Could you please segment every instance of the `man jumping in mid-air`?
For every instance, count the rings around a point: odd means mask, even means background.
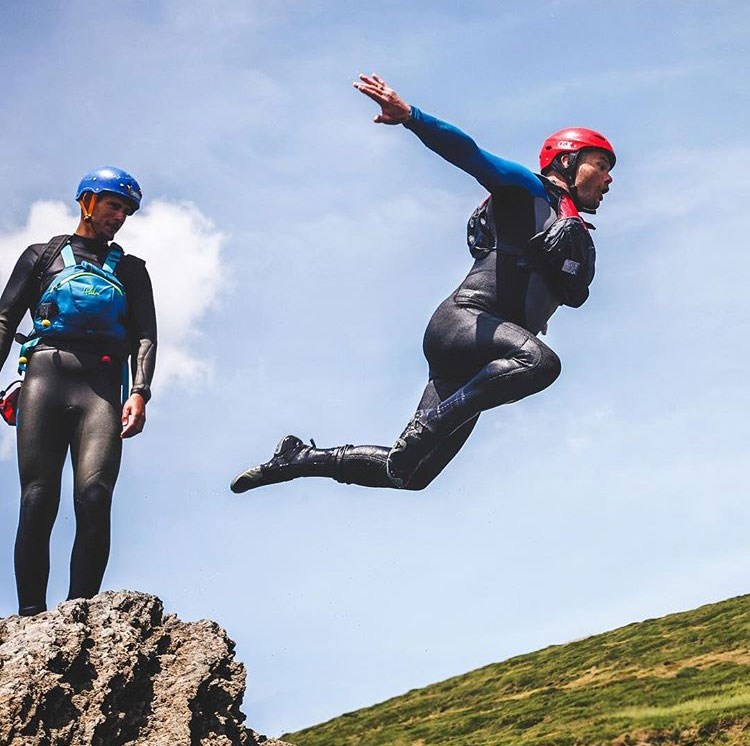
[[[420,490],[429,485],[464,445],[482,411],[524,398],[550,386],[560,373],[560,359],[535,335],[546,330],[547,321],[560,305],[578,307],[586,301],[594,272],[595,252],[588,228],[578,211],[594,213],[612,182],[610,171],[615,163],[615,152],[606,138],[590,129],[572,128],[559,131],[545,140],[540,153],[541,175],[480,149],[466,133],[409,105],[377,75],[360,75],[354,86],[383,109],[374,122],[404,126],[414,132],[427,147],[475,178],[490,193],[469,219],[468,244],[475,261],[465,280],[435,311],[426,330],[423,348],[429,364],[429,381],[413,418],[392,447],[365,445],[321,449],[290,434],[281,440],[271,460],[237,475],[230,488],[235,492],[309,476],[329,477],[343,483]]]

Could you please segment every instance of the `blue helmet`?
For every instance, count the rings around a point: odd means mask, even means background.
[[[90,192],[96,194],[103,192],[110,192],[123,197],[132,203],[134,212],[139,209],[142,197],[142,191],[135,178],[122,169],[110,166],[106,166],[86,174],[79,183],[75,199],[78,201],[84,193]]]

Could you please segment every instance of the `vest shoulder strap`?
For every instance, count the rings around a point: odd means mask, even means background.
[[[76,262],[71,245],[68,244],[62,249],[61,254],[66,268],[74,267],[76,264]]]
[[[43,276],[57,257],[61,250],[68,242],[71,236],[68,234],[53,237],[47,244],[37,260],[35,276],[37,282],[41,282]]]
[[[103,266],[104,269],[111,274],[114,274],[117,267],[124,253],[122,249],[119,245],[112,243],[110,249],[110,251],[105,259]]]

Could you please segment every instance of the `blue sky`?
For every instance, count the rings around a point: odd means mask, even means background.
[[[145,433],[128,444],[115,498],[113,548],[104,587],[148,590],[184,619],[214,618],[227,628],[249,673],[245,709],[251,726],[270,735],[292,730],[509,656],[748,591],[750,510],[746,485],[748,331],[746,217],[749,190],[747,6],[739,2],[519,2],[383,2],[365,7],[343,2],[163,2],[119,4],[30,2],[0,7],[0,163],[0,281],[26,245],[75,227],[74,188],[83,172],[106,162],[131,170],[144,186],[145,204],[118,237],[128,250],[147,259],[156,286],[161,335],[159,369]],[[226,487],[234,473],[269,456],[278,438],[290,431],[325,445],[392,442],[412,413],[427,376],[420,341],[431,312],[469,270],[465,220],[485,193],[473,180],[430,153],[405,129],[372,125],[376,107],[350,87],[359,71],[377,71],[410,102],[467,130],[486,149],[535,167],[540,141],[555,128],[582,123],[605,132],[619,152],[612,190],[595,220],[599,264],[591,299],[581,310],[563,309],[552,319],[547,341],[563,359],[563,375],[550,389],[528,400],[485,414],[462,453],[427,491],[409,495],[308,479],[236,497]],[[0,438],[0,614],[16,610],[11,558],[19,497],[11,431]],[[68,473],[53,543],[50,604],[65,597],[73,521]],[[1,378],[11,380],[13,353]]]

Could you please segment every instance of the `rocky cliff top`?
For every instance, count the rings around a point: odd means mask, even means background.
[[[234,659],[234,644],[222,628],[212,621],[183,622],[173,615],[165,615],[159,598],[136,592],[105,592],[92,599],[69,601],[33,618],[13,616],[0,620],[0,743],[4,746],[229,746],[289,746],[246,729],[240,706],[245,687],[245,667]]]

